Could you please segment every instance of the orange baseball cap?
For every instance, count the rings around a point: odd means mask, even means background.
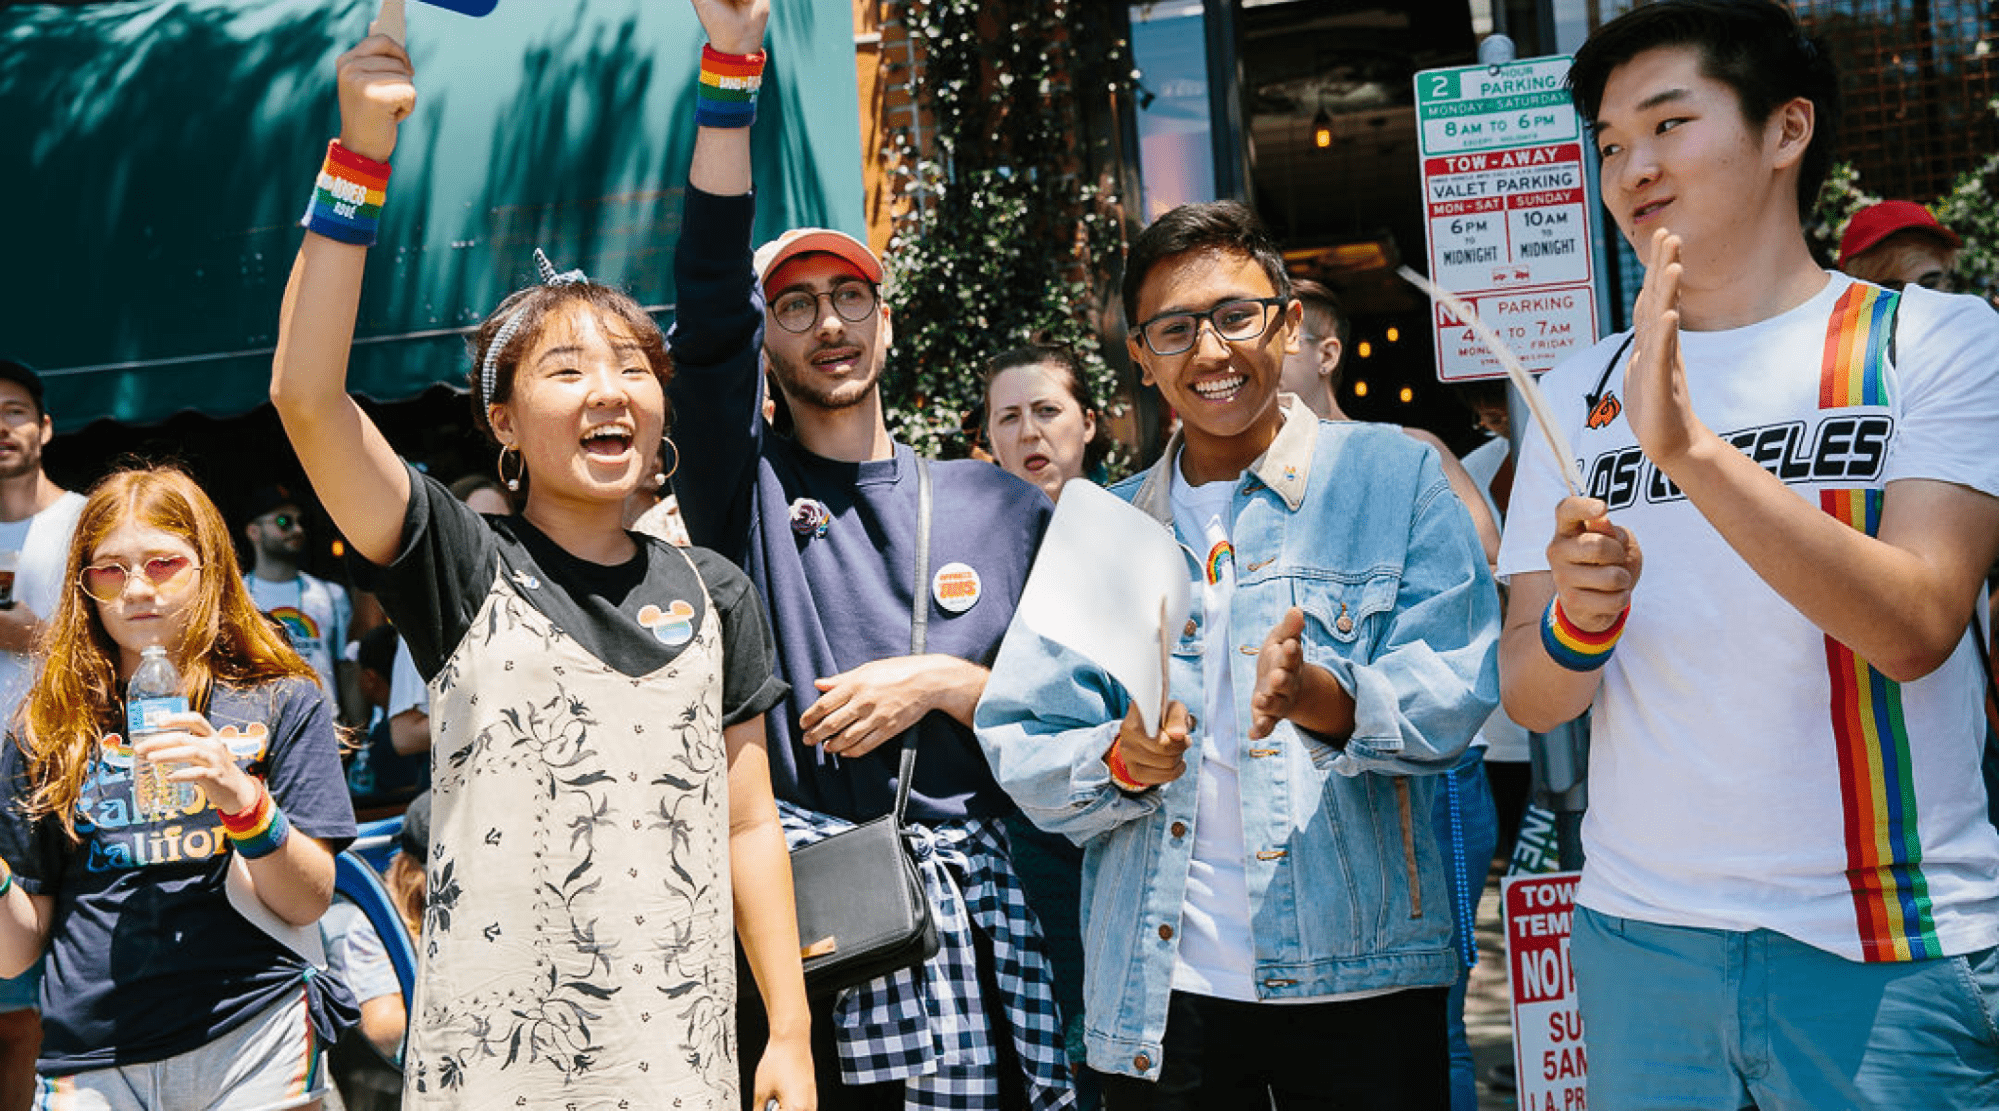
[[[801,228],[788,231],[757,249],[752,257],[759,287],[765,287],[770,278],[784,262],[807,253],[827,253],[835,255],[856,268],[865,278],[878,285],[883,281],[884,269],[880,261],[864,243],[840,231],[823,228]]]

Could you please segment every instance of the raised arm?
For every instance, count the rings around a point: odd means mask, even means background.
[[[346,392],[346,375],[367,248],[307,230],[284,295],[270,394],[294,449],[325,508],[354,550],[373,563],[387,563],[396,554],[410,494],[407,472],[386,439]],[[395,147],[398,124],[414,107],[413,70],[404,48],[385,35],[373,35],[338,59],[342,149],[375,163],[386,163]]]
[[[749,193],[752,187],[750,128],[699,126],[689,180],[696,189],[718,196],[739,196]],[[709,45],[721,53],[742,56],[761,51],[769,12],[769,0],[693,0],[693,5],[709,41]]]
[[[698,129],[674,263],[676,311],[670,341],[677,371],[669,389],[674,425],[671,430],[682,459],[673,484],[692,541],[739,562],[745,561],[753,508],[751,490],[762,431],[760,337],[762,314],[754,293],[751,247],[753,216],[750,128],[701,125]],[[695,0],[694,6],[715,51],[743,57],[760,51],[768,13],[768,0]]]

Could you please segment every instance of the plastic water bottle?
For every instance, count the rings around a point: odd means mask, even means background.
[[[375,792],[376,776],[370,761],[371,738],[364,734],[347,771],[347,781],[350,792],[357,796],[370,796]]]
[[[180,677],[161,644],[144,647],[141,662],[128,683],[126,706],[127,743],[136,746],[142,739],[167,730],[164,722],[169,716],[188,712],[188,703],[180,688]],[[141,821],[159,821],[186,813],[195,807],[197,790],[193,784],[169,782],[165,777],[179,765],[161,765],[147,759],[134,758],[132,768],[135,812]]]

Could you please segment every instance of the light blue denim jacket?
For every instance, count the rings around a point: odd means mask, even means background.
[[[1447,485],[1434,452],[1387,425],[1322,422],[1286,395],[1285,422],[1270,448],[1238,482],[1232,505],[1236,574],[1230,630],[1242,666],[1231,667],[1237,722],[1249,723],[1256,649],[1289,606],[1304,608],[1306,659],[1332,673],[1355,700],[1355,730],[1343,746],[1283,723],[1260,742],[1236,736],[1258,996],[1270,1000],[1451,983],[1456,972],[1444,871],[1430,825],[1432,774],[1448,770],[1497,701],[1498,598],[1470,518]],[[1086,1040],[1089,1063],[1099,1070],[1157,1079],[1194,832],[1202,743],[1204,618],[1200,590],[1172,655],[1170,692],[1195,715],[1185,775],[1135,797],[1113,787],[1103,757],[1128,706],[1128,695],[1105,671],[1015,620],[995,662],[975,719],[978,735],[1000,783],[1036,824],[1083,845]],[[1171,473],[1180,449],[1177,435],[1158,465],[1113,489],[1172,529]],[[1200,579],[1199,558],[1178,531],[1191,579]]]

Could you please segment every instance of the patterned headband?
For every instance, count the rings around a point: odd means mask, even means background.
[[[515,311],[501,327],[488,347],[482,363],[479,384],[482,405],[491,403],[496,384],[497,364],[500,354],[514,337],[526,314],[527,306],[523,305]],[[560,286],[584,283],[590,280],[581,268],[558,272],[541,248],[534,249],[534,259],[542,286]]]

